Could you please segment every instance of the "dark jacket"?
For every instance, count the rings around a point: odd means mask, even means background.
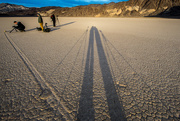
[[[24,30],[25,28],[25,26],[20,22],[18,22],[16,27],[14,27],[20,30]]]
[[[40,14],[37,15],[39,15],[38,18],[38,23],[43,23],[43,20]]]
[[[52,15],[51,16],[52,21],[55,21],[55,15],[54,14]]]

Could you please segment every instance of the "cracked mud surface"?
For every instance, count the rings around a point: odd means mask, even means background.
[[[28,18],[1,18],[0,39],[0,51],[1,56],[0,69],[1,73],[0,88],[1,93],[0,100],[0,114],[1,120],[61,120],[77,120],[81,121],[90,120],[105,120],[109,121],[122,120],[126,121],[137,120],[174,120],[180,120],[180,81],[180,66],[179,62],[180,58],[180,40],[179,30],[180,21],[175,19],[122,18],[59,18],[61,24],[55,28],[49,27],[53,30],[49,33],[45,33],[34,30],[38,26],[37,18],[28,19]],[[12,29],[7,25],[15,19],[17,19],[26,25],[27,31],[23,33],[17,32],[7,33],[3,33],[4,30]],[[48,17],[43,19],[50,24]],[[10,44],[11,40],[15,44]]]

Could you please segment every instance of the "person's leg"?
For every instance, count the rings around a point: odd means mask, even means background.
[[[43,27],[43,23],[39,23],[42,30],[42,32],[44,28]]]
[[[25,31],[24,30],[20,28],[21,29],[17,29],[21,32]]]
[[[25,31],[25,27],[22,27],[17,29],[20,31],[23,32]]]
[[[55,20],[53,20],[53,24],[54,28],[56,25],[55,24]]]

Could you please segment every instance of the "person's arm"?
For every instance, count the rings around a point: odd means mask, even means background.
[[[13,26],[14,28],[18,29],[19,28],[18,25]]]

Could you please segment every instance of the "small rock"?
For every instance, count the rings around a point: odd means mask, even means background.
[[[138,74],[136,72],[132,72],[132,76],[133,74],[134,76]]]
[[[40,95],[41,100],[42,99],[46,99],[51,95],[51,91],[47,89],[45,89],[45,91],[44,89]]]
[[[5,79],[4,82],[9,82],[13,80],[15,78],[11,78],[9,79]]]
[[[120,84],[118,85],[121,87],[122,87],[126,88],[127,86],[128,85]]]

